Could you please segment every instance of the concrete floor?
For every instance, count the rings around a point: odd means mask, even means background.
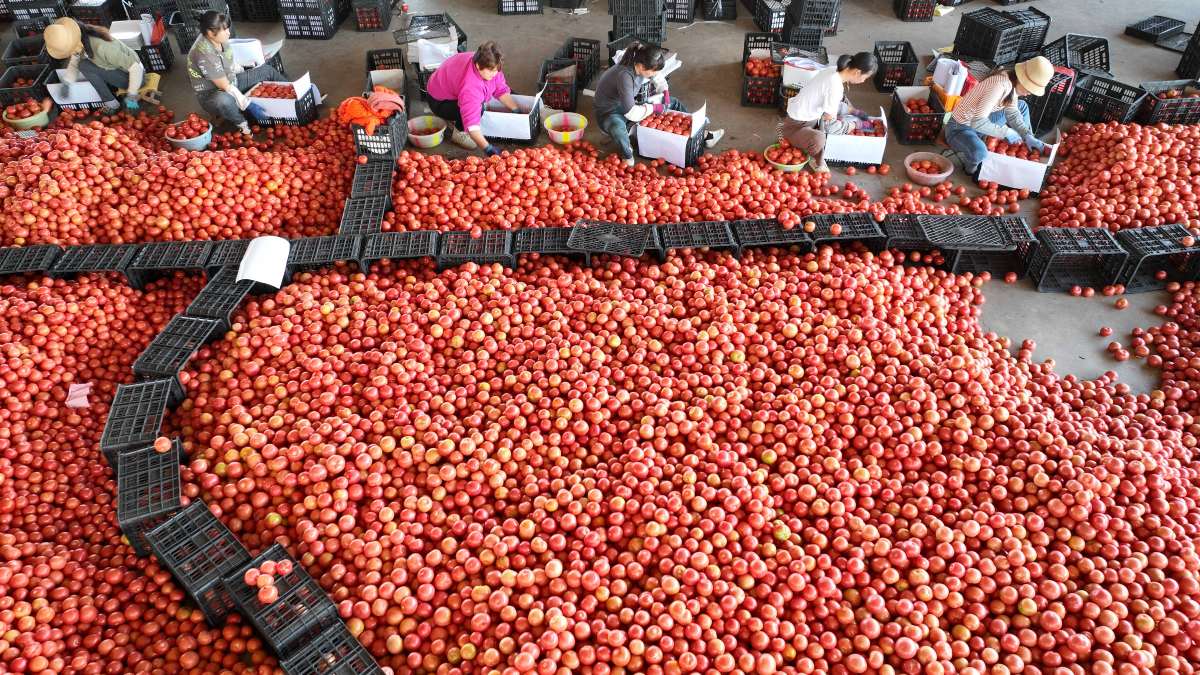
[[[1038,294],[1027,281],[1013,286],[994,281],[988,285],[983,326],[1013,339],[1014,346],[1027,337],[1038,341],[1037,358],[1055,358],[1061,373],[1090,378],[1112,369],[1135,390],[1146,391],[1157,385],[1157,373],[1137,360],[1120,364],[1108,357],[1104,348],[1111,339],[1127,339],[1130,328],[1157,323],[1152,307],[1167,300],[1162,292],[1130,296],[1130,308],[1115,311],[1112,298],[1076,298],[1062,294]],[[666,47],[678,52],[685,66],[672,77],[672,93],[694,107],[706,101],[713,126],[727,129],[721,149],[760,150],[774,141],[775,110],[740,106],[741,66],[744,33],[758,30],[751,15],[739,1],[738,20],[731,22],[670,23]],[[548,9],[543,16],[497,16],[495,2],[488,0],[453,1],[411,0],[410,13],[450,12],[467,33],[470,47],[488,39],[497,41],[505,53],[505,75],[518,94],[534,91],[539,67],[570,35],[605,40],[611,25],[606,0],[589,0],[587,15],[567,14]],[[1180,55],[1122,35],[1125,26],[1153,14],[1172,16],[1194,26],[1200,18],[1200,7],[1195,0],[1044,0],[1015,7],[1036,7],[1052,16],[1048,40],[1058,39],[1066,31],[1108,37],[1115,76],[1128,83],[1172,79]],[[875,40],[908,40],[927,61],[929,51],[952,43],[963,10],[1000,6],[986,0],[978,0],[930,23],[903,23],[894,17],[891,0],[844,0],[839,34],[825,40],[830,55],[871,49]],[[395,46],[390,32],[356,33],[349,19],[332,41],[287,41],[282,55],[292,77],[309,71],[328,99],[325,114],[343,98],[361,93],[365,50]],[[183,68],[178,65],[163,78],[165,104],[180,112],[198,111]],[[890,95],[880,93],[869,83],[851,88],[850,97],[865,110],[889,105]],[[245,24],[238,24],[238,35],[273,40],[283,37],[281,24]],[[876,195],[904,178],[899,170],[887,177],[860,175],[853,179]],[[892,143],[886,159],[897,167],[911,148]],[[592,126],[586,137],[603,149],[612,149]],[[1027,201],[1023,214],[1036,223],[1036,201]],[[1106,324],[1116,329],[1114,337],[1100,338],[1096,330]],[[579,112],[591,116],[591,99],[581,98]],[[463,152],[446,144],[436,151],[458,156]],[[846,179],[835,171],[835,181]]]

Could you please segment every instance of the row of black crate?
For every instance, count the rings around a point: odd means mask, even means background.
[[[722,20],[732,20],[737,18],[736,0],[609,0],[609,13],[615,16],[663,17],[668,22],[691,23],[698,18],[705,21]],[[525,15],[544,14],[547,6],[551,9],[562,9],[572,11],[586,5],[586,0],[550,0],[546,3],[541,0],[497,0],[497,14],[502,15]]]
[[[346,234],[294,239],[287,264],[288,274],[350,260],[365,272],[377,261],[430,258],[442,269],[466,263],[516,265],[519,256],[530,254],[575,256],[590,264],[594,255],[609,254],[638,257],[650,251],[665,261],[670,249],[726,249],[739,256],[749,247],[796,246],[805,251],[822,244],[860,242],[874,249],[939,250],[945,253],[949,272],[1030,273],[1040,291],[1062,290],[1073,285],[1090,286],[1122,284],[1132,291],[1150,290],[1168,281],[1193,281],[1200,270],[1200,251],[1183,244],[1192,235],[1181,225],[1173,224],[1122,231],[1114,235],[1101,228],[1043,228],[1035,236],[1021,217],[891,215],[880,224],[868,213],[813,214],[804,218],[805,227],[786,228],[774,219],[674,223],[662,225],[609,223],[581,220],[573,227],[486,231],[479,237],[466,232],[381,232],[362,235]],[[188,310],[188,316],[217,320],[214,331],[228,324],[231,313],[251,289],[234,284],[229,266],[237,266],[249,240],[214,242],[173,242],[81,246],[64,249],[48,245],[0,249],[0,274],[43,273],[60,278],[84,272],[112,272],[124,274],[134,286],[142,286],[149,276],[179,270],[210,273],[210,283]],[[184,364],[190,354],[148,359],[140,369],[159,375]]]

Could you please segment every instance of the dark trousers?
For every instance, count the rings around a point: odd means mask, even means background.
[[[451,124],[458,130],[465,130],[458,101],[454,100],[440,100],[429,96],[428,102],[430,110],[433,115],[442,119]]]
[[[79,71],[82,77],[88,81],[96,90],[103,102],[111,102],[116,100],[115,91],[127,86],[129,81],[129,75],[128,71],[117,69],[103,69],[87,58],[81,58],[79,64]]]

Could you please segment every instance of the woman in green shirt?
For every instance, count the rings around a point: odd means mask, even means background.
[[[202,108],[216,119],[223,119],[233,124],[244,134],[251,134],[248,118],[261,119],[266,115],[259,105],[250,101],[243,92],[248,91],[261,82],[286,82],[284,75],[271,65],[258,64],[246,71],[235,62],[230,44],[230,23],[227,15],[211,10],[199,15],[198,20],[201,33],[189,50],[188,59],[188,76]]]
[[[45,48],[49,56],[60,61],[66,60],[67,79],[73,83],[85,78],[96,90],[107,111],[114,112],[121,108],[114,91],[122,87],[126,89],[125,107],[133,112],[139,109],[139,95],[145,70],[138,54],[122,42],[113,38],[106,28],[84,24],[73,19],[64,17],[57,20],[44,30]]]

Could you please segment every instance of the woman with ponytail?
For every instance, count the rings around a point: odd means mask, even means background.
[[[659,75],[665,64],[666,51],[659,47],[635,41],[627,47],[618,64],[606,70],[596,84],[593,109],[601,130],[616,142],[620,155],[627,166],[634,166],[634,154],[630,137],[630,127],[653,114],[669,110],[688,112],[682,102],[670,95],[665,78]],[[705,139],[707,147],[712,148],[723,135],[724,131],[719,129],[708,132]],[[660,93],[661,101],[654,102]]]
[[[839,57],[836,66],[821,71],[789,100],[786,117],[780,128],[780,135],[794,146],[801,149],[810,157],[812,169],[817,172],[830,172],[823,156],[827,137],[831,134],[848,134],[854,130],[856,121],[846,119],[847,115],[855,117],[866,117],[865,113],[852,107],[846,98],[845,84],[862,84],[878,70],[878,61],[872,53],[860,52],[852,56],[846,55]]]

